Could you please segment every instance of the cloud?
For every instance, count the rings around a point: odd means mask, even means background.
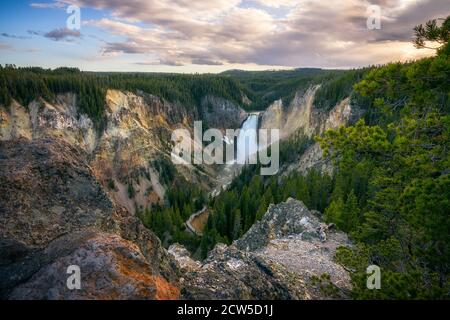
[[[15,35],[6,33],[1,33],[0,35],[4,37],[15,39],[19,39],[23,40],[26,39],[30,39],[30,37],[22,36]]]
[[[223,65],[223,63],[219,61],[215,61],[203,58],[201,58],[191,59],[191,63],[195,65],[208,65],[212,66]]]
[[[172,60],[159,60],[159,64],[161,65],[172,66],[183,66],[184,64],[183,62]]]
[[[42,50],[38,48],[28,48],[30,49],[25,49],[24,52],[31,53],[37,53],[42,52]]]
[[[64,8],[68,5],[61,1],[54,1],[56,2],[44,3],[31,3],[30,6],[34,8],[45,9],[59,9]]]
[[[168,60],[158,60],[154,61],[138,62],[137,62],[133,64],[147,66],[150,66],[162,65],[167,66],[183,66],[185,65],[181,62]]]
[[[33,35],[40,36],[44,34],[41,32],[30,30],[27,31],[28,34]]]
[[[299,2],[299,0],[254,0],[255,2],[260,4],[264,6],[277,8],[282,7],[292,7],[296,6]]]
[[[133,42],[125,42],[123,43],[107,43],[103,50],[102,50],[104,54],[111,53],[120,53],[137,54],[141,54],[148,53],[148,48],[137,43]]]
[[[60,2],[103,10],[108,14],[103,19],[86,21],[84,25],[101,29],[119,38],[118,42],[100,42],[102,56],[129,54],[146,56],[151,64],[178,65],[194,64],[199,65],[254,64],[292,67],[307,66],[330,67],[353,67],[419,57],[431,52],[416,50],[411,43],[412,28],[416,25],[450,12],[450,2],[446,0],[336,0],[332,3],[313,0],[163,0],[158,1],[140,0],[129,1],[115,0],[65,0]],[[380,5],[382,29],[378,30],[369,30],[366,25],[368,14],[367,10],[370,5]],[[273,12],[281,7],[288,12],[281,17]]]
[[[102,20],[89,20],[84,22],[84,25],[88,26],[95,27],[110,31],[110,32],[121,35],[130,35],[138,33],[144,31],[141,27],[130,24],[125,23],[118,21],[105,18],[100,19]]]
[[[111,19],[91,20],[86,22],[85,25],[100,28],[114,35],[125,36],[126,40],[122,42],[108,43],[101,48],[104,55],[113,52],[119,52],[131,54],[148,54],[155,55],[167,65],[174,65],[166,61],[174,61],[178,64],[221,65],[230,60],[235,60],[234,51],[242,54],[247,51],[250,44],[257,44],[258,39],[272,34],[276,28],[272,17],[264,11],[255,9],[231,8],[226,16],[220,18],[216,21],[206,23],[205,27],[196,31],[197,22],[193,28],[185,28],[182,32],[159,26],[144,27]],[[233,54],[226,53],[231,50]]]
[[[433,52],[422,50],[416,50],[411,43],[412,28],[419,23],[441,16],[443,12],[450,12],[450,2],[442,0],[425,0],[417,1],[394,0],[374,1],[338,0],[334,1],[332,6],[324,2],[306,0],[291,10],[284,20],[283,28],[273,36],[266,37],[263,44],[248,56],[240,58],[260,64],[275,64],[287,66],[316,66],[333,68],[338,67],[354,67],[417,58]],[[377,4],[381,6],[381,30],[368,30],[366,24],[368,16],[367,9],[370,4]]]
[[[75,38],[79,38],[82,36],[81,35],[80,31],[76,30],[71,30],[67,28],[58,28],[44,34],[43,36],[54,41],[60,41],[64,40],[67,41],[71,41]]]

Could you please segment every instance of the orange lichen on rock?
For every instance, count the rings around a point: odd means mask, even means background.
[[[180,289],[172,284],[168,282],[163,278],[160,276],[154,276],[153,279],[157,290],[155,299],[158,300],[176,300],[180,298]]]

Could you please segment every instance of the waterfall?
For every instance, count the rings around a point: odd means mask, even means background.
[[[260,113],[251,113],[243,123],[236,140],[235,151],[235,160],[228,160],[221,173],[218,179],[222,183],[210,193],[213,197],[217,196],[222,190],[222,188],[226,188],[231,182],[234,176],[238,175],[242,168],[242,164],[246,162],[250,156],[257,153],[258,149],[258,133]],[[226,136],[223,141],[229,145],[235,143]]]
[[[259,114],[250,114],[243,124],[240,131],[238,136],[237,143],[236,162],[239,164],[243,164],[249,161],[250,156],[255,156],[258,151],[258,126]]]

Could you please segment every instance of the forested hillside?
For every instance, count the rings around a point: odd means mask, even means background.
[[[367,69],[346,71],[342,70],[300,69],[289,71],[273,71],[251,72],[230,71],[217,75],[191,75],[144,73],[102,73],[82,72],[75,68],[60,68],[52,70],[33,67],[27,68],[20,68],[13,65],[0,66],[0,105],[8,106],[13,99],[26,106],[32,101],[38,98],[46,99],[52,102],[57,94],[71,92],[79,95],[79,105],[80,111],[88,115],[98,126],[102,122],[105,94],[107,89],[127,90],[133,92],[141,91],[196,109],[201,115],[201,99],[208,95],[213,95],[227,99],[241,106],[247,110],[263,110],[276,100],[281,99],[287,104],[291,101],[297,91],[306,91],[311,85],[322,84],[322,88],[317,92],[317,106],[327,108],[350,94],[352,85],[366,73]],[[250,103],[244,103],[244,97],[250,98]]]
[[[334,159],[338,168],[330,204],[325,211],[325,217],[350,234],[358,245],[356,250],[342,250],[337,257],[350,269],[354,271],[355,298],[428,298],[449,297],[450,283],[448,277],[450,258],[449,244],[450,236],[450,158],[449,154],[450,128],[450,49],[447,35],[446,44],[439,49],[436,57],[405,64],[394,63],[371,71],[366,78],[355,86],[355,90],[371,100],[372,104],[366,117],[354,126],[328,132],[320,141],[323,149]],[[382,280],[383,290],[365,290],[365,268],[371,264],[378,264],[384,271]],[[446,22],[447,34],[450,26],[450,18]]]
[[[249,72],[233,70],[222,73],[222,75],[238,80],[246,90],[253,103],[250,107],[253,110],[263,110],[276,100],[282,99],[284,104],[288,105],[297,92],[304,92],[310,87],[321,83],[322,87],[317,93],[316,100],[318,101],[317,106],[324,108],[330,108],[339,101],[349,96],[351,92],[353,84],[360,79],[367,69],[353,70],[349,71],[345,70],[330,70],[311,68],[302,68],[300,69],[281,71],[263,71]]]
[[[57,94],[70,92],[79,95],[79,110],[88,115],[100,128],[103,118],[106,89],[127,90],[133,92],[142,91],[190,108],[196,108],[198,115],[202,113],[200,100],[207,95],[212,95],[225,98],[239,105],[245,106],[242,101],[245,94],[244,89],[240,83],[230,78],[211,75],[194,75],[119,73],[89,73],[70,68],[61,68],[53,70],[49,70],[38,68],[17,68],[12,65],[0,66],[0,105],[8,106],[13,99],[26,106],[32,101],[38,98],[46,99],[51,102]]]

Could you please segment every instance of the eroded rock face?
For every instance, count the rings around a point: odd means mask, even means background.
[[[246,116],[245,111],[237,105],[224,99],[212,96],[204,97],[202,104],[202,114],[194,107],[172,103],[153,95],[142,92],[135,93],[116,90],[108,90],[105,97],[104,124],[102,130],[96,130],[92,120],[78,109],[77,95],[70,93],[59,95],[51,102],[40,99],[32,102],[27,106],[23,106],[15,101],[9,106],[0,106],[0,141],[8,141],[22,138],[31,140],[52,138],[63,140],[74,147],[89,154],[89,165],[98,181],[105,187],[111,199],[133,213],[137,209],[142,210],[153,204],[163,204],[167,185],[160,176],[165,174],[155,161],[171,162],[171,136],[174,129],[185,129],[193,135],[193,125],[195,120],[203,120],[206,126],[219,129],[238,128]],[[173,169],[188,180],[206,188],[215,186],[216,182],[212,177],[216,175],[215,168],[203,164],[202,171],[193,166],[179,166]],[[134,191],[130,196],[129,189]]]
[[[306,135],[311,136],[316,134],[321,122],[323,121],[322,118],[314,107],[314,97],[319,86],[314,86],[309,88],[306,92],[297,92],[291,102],[286,106],[282,100],[275,101],[261,116],[261,122],[260,127],[266,129],[280,129],[280,139],[284,139],[301,129]]]
[[[23,139],[0,142],[0,294],[1,298],[24,299],[94,299],[115,298],[119,299],[178,298],[178,272],[173,260],[161,246],[159,239],[142,225],[138,219],[112,201],[96,179],[87,163],[86,154],[63,140],[49,138],[31,140]],[[67,266],[77,263],[80,267],[85,290],[69,291],[65,285]]]
[[[49,139],[31,141],[23,139],[12,141],[0,142],[0,201],[1,211],[0,220],[1,236],[23,242],[25,245],[41,247],[46,245],[54,239],[64,234],[78,229],[90,227],[99,227],[111,218],[115,210],[113,205],[101,186],[92,175],[82,152],[61,140]]]
[[[314,239],[326,240],[326,236],[324,232],[325,226],[319,221],[320,213],[316,211],[310,211],[302,202],[290,199],[284,203],[276,205],[270,205],[267,211],[261,220],[256,222],[241,238],[236,241],[237,247],[246,251],[254,251],[268,245],[272,240],[281,239],[293,235],[298,235],[306,240],[310,239]]]
[[[233,103],[222,98],[211,96],[206,96],[201,102],[203,113],[202,117],[209,127],[214,128],[223,129],[221,130],[240,128],[243,122],[247,118],[247,113],[241,108]]]
[[[158,274],[154,275],[154,270],[143,255],[137,245],[116,235],[103,233],[81,232],[67,235],[51,243],[42,253],[38,253],[36,259],[48,257],[55,257],[52,261],[43,267],[26,282],[14,288],[8,298],[12,299],[56,299],[60,300],[95,299],[177,299],[179,295],[179,289]],[[67,286],[67,267],[74,265],[80,267],[80,289],[70,290]]]
[[[316,108],[314,104],[314,97],[320,85],[310,87],[306,92],[297,92],[294,98],[288,106],[284,105],[282,100],[275,101],[261,116],[261,128],[271,129],[274,128],[280,130],[280,140],[286,139],[297,133],[313,138],[317,135],[321,135],[328,130],[354,123],[362,117],[364,111],[356,105],[351,104],[350,98],[346,98],[339,102],[329,110]],[[333,170],[333,165],[330,160],[323,157],[322,151],[318,143],[314,143],[301,155],[299,155],[298,160],[281,169],[282,175],[287,175],[293,171],[298,171],[305,175],[309,170],[314,169],[324,173],[331,174]],[[267,142],[263,141],[260,143],[264,144]]]
[[[186,257],[181,262],[183,276],[180,279],[182,297],[186,299],[197,300],[219,299],[223,300],[238,299],[299,299],[303,297],[303,287],[298,285],[303,281],[292,273],[287,272],[287,270],[280,265],[274,264],[259,258],[251,253],[239,250],[234,246],[227,246],[219,244],[210,252],[207,259],[199,266],[192,262],[186,263]],[[294,287],[291,282],[286,280],[296,278]]]
[[[219,244],[200,265],[188,257],[185,251],[177,247],[174,256],[182,268],[183,276],[180,280],[182,288],[182,296],[189,299],[304,299],[345,298],[351,288],[349,274],[333,260],[336,250],[339,246],[350,246],[350,242],[345,234],[321,222],[320,213],[308,210],[302,202],[290,198],[284,203],[270,206],[260,222],[256,223],[246,234],[230,246]],[[328,283],[334,288],[333,294],[322,291],[316,280],[325,274],[329,277]]]
[[[261,122],[260,127],[267,129],[280,129],[280,139],[284,139],[301,130],[306,135],[310,137],[320,134],[330,129],[334,129],[353,121],[361,116],[361,110],[356,106],[350,104],[350,99],[348,98],[342,100],[329,110],[321,109],[316,108],[314,104],[315,95],[320,86],[311,86],[306,92],[297,92],[291,102],[286,107],[282,100],[275,101],[261,116]]]
[[[319,143],[314,143],[306,149],[304,153],[298,157],[298,160],[290,163],[281,169],[281,175],[286,176],[290,175],[293,171],[297,171],[304,175],[305,175],[311,170],[315,170],[324,174],[332,175],[334,169],[333,162],[329,157],[324,157],[323,152],[321,148]]]

